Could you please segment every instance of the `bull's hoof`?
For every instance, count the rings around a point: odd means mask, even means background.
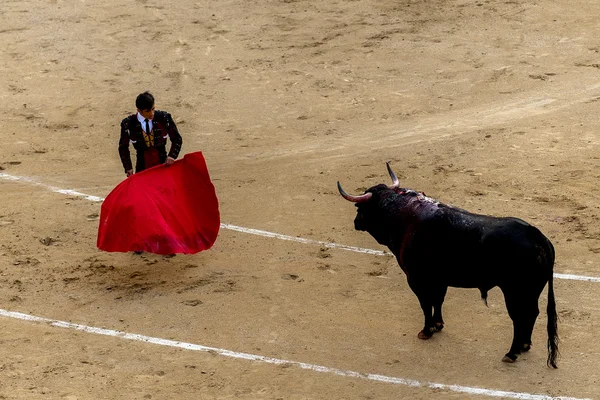
[[[502,361],[506,363],[513,363],[517,360],[518,356],[513,354],[508,354],[508,353],[503,357]]]
[[[431,338],[433,334],[430,330],[426,330],[424,329],[418,333],[418,338],[422,340],[426,340]]]
[[[523,352],[527,352],[531,349],[532,345],[531,343],[527,343],[523,344],[521,351]]]
[[[444,328],[444,324],[439,322],[436,322],[434,328],[433,327],[434,331],[435,332],[439,332]]]

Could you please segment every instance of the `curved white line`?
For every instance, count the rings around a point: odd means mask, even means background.
[[[484,388],[445,384],[432,382],[423,382],[411,379],[374,374],[370,374],[300,362],[263,356],[207,346],[148,336],[109,329],[95,327],[56,320],[0,309],[0,316],[38,323],[45,323],[54,327],[77,330],[83,332],[141,342],[183,349],[192,351],[209,352],[226,357],[278,365],[292,365],[303,369],[345,377],[358,378],[367,380],[406,386],[433,389],[438,389],[467,394],[494,397],[510,398],[524,400],[592,400],[569,397],[554,397],[545,395],[488,389]]]

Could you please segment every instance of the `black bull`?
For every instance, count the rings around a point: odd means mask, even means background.
[[[553,268],[555,255],[553,245],[537,228],[517,218],[503,218],[474,214],[461,209],[442,204],[414,190],[400,188],[397,178],[388,164],[387,169],[394,183],[390,186],[382,184],[367,189],[364,195],[354,196],[345,193],[338,181],[338,188],[343,198],[356,203],[355,229],[368,232],[381,244],[387,246],[394,255],[407,277],[409,286],[418,298],[425,317],[424,329],[417,335],[422,339],[427,339],[443,328],[442,306],[448,287],[478,288],[487,305],[487,292],[498,285],[504,296],[508,313],[513,322],[514,331],[512,345],[502,361],[514,362],[520,353],[530,350],[532,332],[539,312],[538,300],[544,287],[548,283],[547,322],[548,344],[548,365],[556,368],[558,349],[557,318],[553,287]]]

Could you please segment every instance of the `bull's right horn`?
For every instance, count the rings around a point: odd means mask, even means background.
[[[395,189],[399,187],[399,180],[395,174],[392,170],[389,164],[389,162],[386,162],[387,169],[389,174],[392,179],[393,183],[391,186],[387,186],[391,189]]]
[[[372,193],[370,192],[364,194],[359,196],[355,196],[347,194],[343,189],[339,181],[337,183],[338,189],[341,195],[347,200],[352,202],[359,203],[367,201],[372,197]]]

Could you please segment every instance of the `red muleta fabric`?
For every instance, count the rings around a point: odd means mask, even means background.
[[[170,166],[160,165],[132,175],[115,187],[102,203],[97,242],[97,247],[103,251],[116,252],[143,251],[158,254],[172,254],[176,253],[191,254],[211,248],[217,237],[220,226],[219,203],[204,158],[201,152],[187,154]]]

